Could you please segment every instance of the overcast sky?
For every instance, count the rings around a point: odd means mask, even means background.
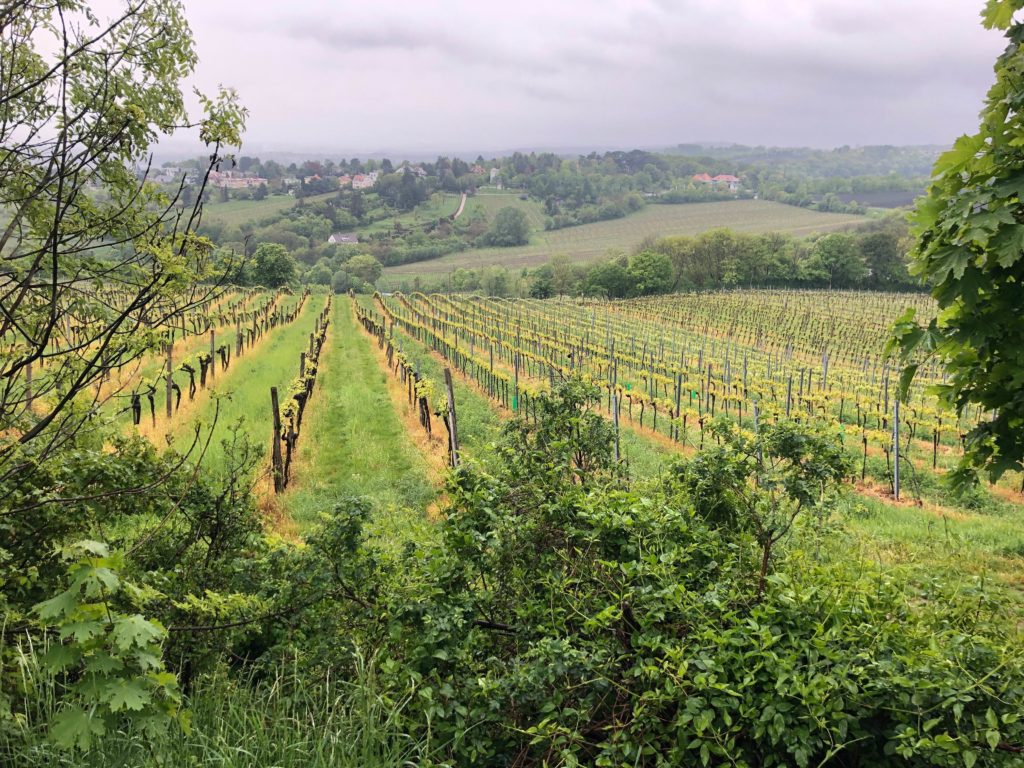
[[[957,135],[972,130],[1004,39],[979,27],[980,0],[432,0],[184,0],[201,60],[197,75],[199,87],[234,86],[250,111],[246,149],[319,150],[346,153],[504,149],[523,147],[656,147],[697,140],[788,146],[950,143]]]

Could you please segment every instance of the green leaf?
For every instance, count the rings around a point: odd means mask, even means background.
[[[45,653],[38,657],[41,665],[45,670],[52,673],[59,672],[74,664],[79,660],[81,653],[78,648],[62,644],[55,644],[50,646]]]
[[[32,610],[42,619],[45,621],[56,619],[72,614],[78,606],[78,602],[76,594],[69,590],[63,592],[52,598],[34,605]]]
[[[115,621],[112,636],[114,644],[122,650],[127,650],[134,646],[142,648],[153,642],[160,640],[164,634],[163,629],[153,622],[149,621],[139,614],[120,618]]]
[[[50,738],[61,748],[69,750],[74,749],[87,750],[92,746],[94,738],[103,736],[107,729],[102,719],[94,713],[87,713],[79,706],[67,706],[58,713],[51,724],[49,731]]]
[[[103,623],[93,620],[82,620],[65,623],[60,629],[60,638],[65,639],[72,637],[78,643],[85,642],[102,633],[104,629]]]
[[[983,24],[986,28],[1002,30],[1008,29],[1012,23],[1014,12],[1020,8],[1021,4],[1019,0],[988,0],[982,14]]]
[[[72,544],[65,548],[65,556],[74,557],[82,553],[87,553],[99,557],[104,558],[109,556],[109,550],[106,544],[92,540],[82,540]]]
[[[144,709],[152,700],[151,694],[147,689],[142,680],[138,679],[118,679],[108,685],[103,698],[109,704],[111,711],[116,712],[126,709],[137,711]]]

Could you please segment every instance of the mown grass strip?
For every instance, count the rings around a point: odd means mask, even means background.
[[[350,496],[364,496],[373,499],[379,511],[371,525],[378,538],[396,542],[418,537],[420,529],[427,527],[425,510],[438,494],[426,459],[419,453],[395,411],[387,387],[386,374],[374,357],[373,342],[355,322],[349,297],[337,297],[326,347],[322,354],[316,387],[305,414],[291,488],[282,498],[282,505],[301,531],[316,523],[319,515]]]

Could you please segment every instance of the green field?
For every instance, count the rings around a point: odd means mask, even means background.
[[[528,245],[519,247],[475,249],[433,260],[387,268],[384,272],[384,285],[419,276],[445,274],[457,268],[474,268],[499,265],[512,269],[537,266],[557,255],[566,255],[576,261],[594,261],[608,254],[627,251],[649,236],[695,235],[707,230],[724,227],[739,232],[753,233],[775,231],[804,235],[833,230],[866,221],[865,217],[842,214],[824,213],[768,201],[742,200],[736,201],[671,205],[651,205],[626,218],[577,226],[549,232],[535,231]],[[517,194],[490,194],[476,196],[467,206],[468,212],[478,205],[490,213],[505,205],[513,205],[534,211],[530,222],[537,227],[540,206],[531,201],[521,201]]]
[[[296,203],[295,198],[290,195],[271,195],[262,201],[250,200],[233,200],[226,202],[219,202],[212,200],[204,204],[203,211],[204,220],[208,222],[217,221],[230,226],[240,226],[246,223],[259,221],[266,218],[278,215],[292,207]],[[216,197],[215,193],[211,198]]]
[[[460,221],[470,221],[475,218],[482,218],[489,222],[502,207],[513,207],[524,211],[532,229],[539,234],[543,232],[545,216],[543,206],[533,199],[522,200],[519,193],[494,191],[489,189],[479,190],[475,196],[468,199],[464,213]]]
[[[215,200],[217,194],[212,194],[210,201],[204,204],[203,211],[204,222],[217,221],[229,226],[239,226],[249,223],[256,223],[268,218],[277,216],[292,208],[297,203],[297,199],[290,195],[271,195],[262,201],[250,200],[232,200],[226,203]],[[305,202],[311,203],[326,200],[336,195],[336,191],[304,198]]]
[[[387,218],[356,229],[360,232],[368,232],[387,231],[393,228],[395,222],[399,222],[403,228],[410,228],[421,227],[453,214],[457,211],[461,195],[453,193],[435,192],[428,200],[409,212]]]

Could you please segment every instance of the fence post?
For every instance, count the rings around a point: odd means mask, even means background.
[[[621,460],[620,445],[619,410],[619,406],[617,394],[617,360],[614,354],[614,341],[613,339],[611,352],[612,362],[612,403],[614,430],[614,451],[615,459],[617,463]]]
[[[216,365],[215,330],[211,329],[210,334],[210,369],[209,373],[211,384],[212,386]]]
[[[451,370],[446,367],[444,371],[445,383],[447,398],[448,421],[452,467],[458,467],[459,463],[459,450],[457,432],[456,412]]]
[[[273,479],[274,489],[275,493],[280,493],[283,489],[283,480],[281,446],[281,426],[277,388],[272,386],[270,391],[271,395],[273,424],[272,465]]]
[[[900,403],[897,397],[894,406],[894,421],[893,430],[894,452],[893,482],[894,498],[898,501],[900,497],[900,414]]]
[[[169,420],[171,418],[173,410],[172,400],[173,396],[173,373],[172,350],[172,342],[168,341],[166,347],[166,377],[165,381],[166,393],[166,415]]]

